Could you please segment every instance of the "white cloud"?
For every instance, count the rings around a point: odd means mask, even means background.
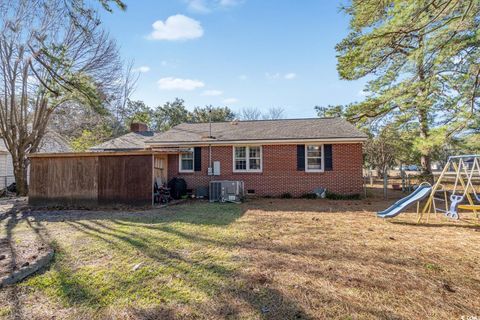
[[[236,98],[226,98],[228,99],[224,99],[222,102],[226,104],[234,104],[240,101]]]
[[[282,76],[281,75],[280,73],[273,73],[273,74],[268,72],[266,73],[265,74],[266,78],[270,80],[273,80],[278,79]]]
[[[297,77],[296,73],[288,73],[284,75],[284,79],[288,80],[292,80],[296,78]]]
[[[241,75],[238,77],[240,81],[241,79],[243,81],[248,79],[248,76],[246,75]]]
[[[223,94],[223,92],[219,90],[206,90],[201,94],[204,96],[219,96]]]
[[[242,0],[220,0],[219,3],[220,6],[225,7],[231,7],[236,6],[243,2]]]
[[[215,10],[224,9],[228,9],[236,6],[244,2],[244,0],[183,0],[187,5],[187,10],[193,13],[202,14],[206,14],[210,13]]]
[[[292,80],[296,78],[297,76],[297,74],[292,72],[284,74],[278,72],[274,73],[271,73],[267,72],[266,74],[265,72],[265,77],[270,80],[275,80],[279,79]]]
[[[204,31],[201,25],[198,21],[183,15],[179,14],[168,17],[164,22],[160,20],[155,21],[152,26],[154,30],[151,32],[147,38],[153,40],[185,40],[198,38],[203,37]]]
[[[158,82],[159,88],[162,90],[175,90],[190,91],[195,90],[195,89],[204,87],[205,85],[204,83],[198,80],[187,79],[175,78],[171,77],[167,77],[165,78],[161,78]]]
[[[137,68],[134,68],[133,71],[135,72],[146,73],[150,71],[150,67],[148,66],[141,66]]]
[[[187,9],[192,12],[205,14],[211,12],[211,10],[206,3],[205,0],[187,0],[188,4]]]

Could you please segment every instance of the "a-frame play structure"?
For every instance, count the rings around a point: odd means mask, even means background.
[[[434,185],[426,202],[422,210],[417,202],[418,223],[424,221],[428,222],[430,213],[441,213],[450,218],[455,219],[459,219],[458,209],[472,211],[480,223],[480,155],[463,155],[461,156],[450,156],[439,177]],[[446,188],[447,178],[454,178],[453,188]]]

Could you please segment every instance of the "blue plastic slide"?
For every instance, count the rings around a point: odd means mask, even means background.
[[[391,218],[396,216],[408,207],[413,204],[417,202],[422,200],[429,195],[433,188],[429,185],[420,185],[414,192],[407,196],[399,200],[392,205],[387,209],[383,211],[377,213],[377,216],[384,218]]]

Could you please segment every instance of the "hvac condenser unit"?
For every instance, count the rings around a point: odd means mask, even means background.
[[[211,181],[209,189],[209,198],[210,202],[237,202],[241,201],[244,195],[244,185],[243,181]]]

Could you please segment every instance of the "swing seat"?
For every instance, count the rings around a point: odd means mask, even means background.
[[[460,203],[463,201],[464,197],[463,195],[458,195],[452,194],[450,197],[451,205],[450,203],[450,208],[446,213],[445,215],[450,218],[455,219],[459,219],[458,210],[459,203]]]
[[[470,205],[464,204],[466,205],[458,205],[458,209],[470,210],[474,211],[479,210],[480,212],[480,205]]]

